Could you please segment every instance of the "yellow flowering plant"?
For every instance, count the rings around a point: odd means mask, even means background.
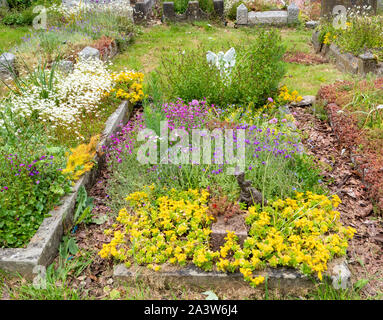
[[[302,100],[302,98],[295,89],[291,93],[289,90],[287,87],[288,86],[282,86],[279,91],[278,100],[278,102],[282,104],[294,102],[298,102]]]
[[[91,138],[89,144],[81,144],[74,148],[70,149],[71,154],[67,153],[66,156],[68,157],[67,162],[66,168],[61,172],[70,180],[75,181],[79,179],[84,173],[91,170],[94,165],[94,161],[93,160],[96,153],[96,148],[99,141],[100,135],[96,135]]]
[[[144,74],[139,72],[129,71],[123,71],[118,73],[112,73],[111,76],[114,83],[114,87],[110,91],[105,93],[105,96],[112,96],[119,99],[125,99],[129,101],[134,104],[140,101],[144,98],[143,85]]]
[[[112,241],[108,244],[104,244],[99,254],[103,258],[113,257],[118,260],[130,264],[130,257],[138,264],[146,264],[150,268],[156,271],[160,270],[160,265],[166,262],[183,266],[187,265],[187,260],[191,260],[198,266],[205,270],[211,270],[213,266],[213,259],[220,255],[209,249],[208,244],[211,231],[209,227],[214,218],[208,214],[208,208],[207,204],[209,193],[205,190],[196,190],[180,191],[163,189],[158,191],[153,185],[143,188],[146,190],[133,193],[127,196],[126,200],[129,206],[120,210],[117,220],[122,226],[121,230],[115,231]],[[113,231],[107,230],[107,235]]]
[[[209,194],[206,190],[177,191],[173,189],[156,190],[154,185],[145,187],[145,190],[133,193],[126,197],[129,207],[121,209],[117,218],[119,224],[110,243],[104,245],[99,254],[102,258],[113,257],[130,267],[132,260],[155,271],[160,270],[162,264],[166,263],[183,266],[191,262],[206,271],[214,269],[225,272],[241,272],[248,283],[254,287],[264,282],[265,278],[261,275],[253,276],[254,270],[261,270],[268,266],[273,267],[284,266],[297,268],[306,274],[316,273],[319,279],[322,280],[322,273],[327,270],[327,263],[332,257],[344,255],[349,241],[353,236],[356,229],[343,227],[339,220],[340,213],[335,210],[341,201],[337,195],[330,197],[309,192],[296,194],[295,198],[278,199],[262,209],[258,206],[249,207],[246,217],[246,223],[249,227],[249,234],[241,248],[237,236],[232,232],[228,232],[224,243],[218,251],[212,251],[209,244],[211,231],[210,224],[215,219],[207,214],[207,205]],[[109,228],[105,233],[109,235],[114,232]]]

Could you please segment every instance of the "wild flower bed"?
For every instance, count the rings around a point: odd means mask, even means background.
[[[363,53],[367,50],[375,54],[378,60],[382,61],[383,57],[383,17],[379,15],[375,16],[370,14],[370,7],[365,7],[347,11],[347,21],[340,20],[340,24],[334,27],[333,20],[322,19],[319,28],[320,33],[319,38],[320,43],[329,44],[334,43],[344,52],[349,52],[357,56]]]
[[[109,206],[116,215],[116,224],[103,232],[110,238],[99,253],[102,258],[111,258],[117,263],[125,263],[128,268],[134,264],[144,265],[155,272],[172,265],[183,267],[191,263],[205,270],[216,270],[228,272],[241,272],[246,280],[254,287],[264,282],[264,277],[253,275],[254,271],[270,267],[285,266],[300,269],[304,274],[315,275],[320,279],[327,268],[327,262],[333,258],[345,254],[349,239],[353,237],[355,229],[342,227],[336,209],[341,201],[338,196],[329,194],[312,159],[304,151],[295,123],[294,115],[288,112],[285,105],[302,99],[296,91],[278,85],[279,81],[259,83],[269,90],[270,96],[255,95],[256,99],[242,100],[241,105],[219,98],[212,103],[211,95],[203,96],[205,92],[211,92],[212,85],[199,86],[200,90],[193,90],[194,97],[188,99],[181,95],[166,102],[162,100],[169,93],[161,90],[161,83],[167,83],[169,91],[190,88],[205,76],[198,73],[188,81],[186,76],[182,83],[169,84],[170,76],[182,77],[183,70],[191,75],[198,64],[190,62],[191,71],[186,69],[187,62],[180,62],[181,68],[161,79],[155,78],[148,87],[152,96],[152,100],[144,100],[142,112],[138,112],[113,138],[113,144],[109,149],[104,148],[112,174],[108,187]],[[233,232],[228,232],[223,245],[215,252],[211,246],[212,225],[221,214],[229,224],[232,215],[241,215],[249,231],[243,245],[239,244],[237,237]],[[244,201],[242,186],[247,179],[257,191],[256,199]],[[191,135],[198,129],[196,138],[206,142],[203,152],[191,155],[198,147]],[[246,73],[238,82],[226,82],[227,90],[234,90],[230,86],[245,86]],[[234,158],[227,158],[227,143],[233,143]],[[262,45],[277,34],[262,33]],[[278,65],[280,51],[273,56],[272,66]],[[241,180],[237,170],[242,163],[245,180]],[[179,58],[188,57],[190,53],[185,51]],[[259,80],[267,78],[260,70]],[[219,71],[214,79],[221,80]],[[220,144],[220,132],[225,146]],[[257,52],[258,48],[252,47],[252,52]],[[167,140],[164,150],[162,145]]]
[[[71,74],[56,72],[55,63],[49,70],[43,66],[32,72],[25,78],[16,78],[14,84],[8,84],[10,89],[9,95],[0,101],[0,185],[0,247],[23,247],[34,234],[49,211],[59,204],[61,197],[71,190],[71,185],[84,173],[94,167],[93,159],[98,141],[98,134],[102,131],[105,122],[121,101],[129,95],[132,104],[142,100],[142,74],[131,71],[124,71],[117,75],[108,71],[106,64],[98,59],[78,62]],[[124,90],[125,96],[113,95],[115,90]]]

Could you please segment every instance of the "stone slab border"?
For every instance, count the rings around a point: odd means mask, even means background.
[[[207,272],[193,265],[189,265],[185,267],[165,267],[161,270],[156,272],[148,269],[142,266],[132,266],[128,268],[123,264],[119,264],[114,267],[113,276],[114,280],[128,283],[133,285],[139,281],[143,281],[149,284],[154,284],[157,286],[160,284],[167,286],[172,285],[184,285],[214,290],[215,288],[237,290],[249,288],[249,284],[243,278],[242,273],[229,273],[213,271]],[[254,272],[252,276],[262,276],[267,277],[267,285],[269,289],[277,289],[283,293],[295,292],[295,293],[313,289],[315,285],[314,277],[308,277],[296,269],[283,267],[279,268],[268,268]],[[351,286],[351,275],[345,257],[341,257],[331,260],[328,264],[328,270],[323,275],[323,280],[331,283],[333,287],[337,289],[341,288],[345,289]],[[260,288],[265,288],[264,283]]]
[[[144,267],[133,267],[127,268],[124,264],[120,264],[114,267],[113,277],[115,281],[123,281],[129,284],[133,284],[139,281],[144,281],[150,283],[169,285],[185,285],[213,290],[217,288],[224,289],[238,290],[251,287],[243,278],[242,273],[227,273],[214,271],[208,272],[202,270],[193,265],[188,266],[167,271],[151,271]],[[285,292],[304,290],[313,288],[314,282],[308,277],[293,269],[281,268],[269,268],[253,275],[267,276],[268,281],[267,284],[269,289],[278,289]]]
[[[236,18],[236,27],[243,26],[252,26],[256,25],[273,26],[282,26],[296,25],[299,21],[299,15],[300,9],[293,3],[288,6],[287,10],[261,11],[263,12],[250,11],[249,13],[246,5],[242,4],[237,7]]]
[[[211,14],[204,12],[200,7],[198,1],[189,1],[188,6],[184,14],[176,14],[174,6],[174,2],[163,2],[163,15],[162,20],[165,21],[167,20],[175,22],[187,21],[191,21],[206,20],[212,17],[216,17],[222,20],[224,19],[224,4],[223,0],[213,0],[214,12]]]
[[[25,248],[0,248],[0,269],[12,272],[17,272],[27,278],[33,278],[37,266],[48,266],[54,259],[57,253],[64,232],[72,226],[77,194],[79,189],[83,186],[87,188],[91,187],[94,183],[100,168],[105,163],[105,155],[95,155],[94,160],[96,163],[92,170],[84,174],[76,183],[72,189],[72,193],[65,196],[62,200],[61,205],[49,212],[50,217],[45,218],[36,233]],[[110,136],[117,131],[121,123],[125,123],[129,119],[132,109],[132,105],[125,100],[119,106],[115,112],[109,117],[105,124],[105,128],[96,150],[100,150],[102,145],[110,145],[111,141]]]
[[[335,60],[336,66],[343,72],[347,72],[353,74],[357,74],[364,77],[369,73],[372,73],[378,75],[383,75],[383,63],[378,63],[375,57],[370,53],[361,54],[357,57],[350,53],[342,53],[339,47],[332,43],[331,45],[320,43],[319,38],[319,31],[314,31],[312,35],[311,41],[313,45],[316,52],[327,58],[331,58]]]

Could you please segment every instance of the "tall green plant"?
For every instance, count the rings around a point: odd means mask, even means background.
[[[224,108],[231,104],[246,105],[251,102],[257,107],[264,105],[267,98],[277,92],[278,86],[285,73],[285,65],[282,60],[285,49],[281,42],[281,38],[279,32],[275,30],[261,30],[256,39],[247,45],[235,46],[237,56],[235,65],[231,71],[229,80],[225,77],[221,77],[221,71],[214,65],[207,63],[206,52],[212,49],[203,45],[192,51],[181,50],[175,55],[167,54],[161,60],[160,67],[158,71],[161,76],[163,91],[169,93],[169,98],[180,98],[186,101],[206,98],[208,103],[218,105]]]

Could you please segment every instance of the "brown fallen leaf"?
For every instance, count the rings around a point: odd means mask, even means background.
[[[363,218],[364,218],[368,216],[372,213],[373,209],[373,207],[371,203],[366,206],[368,207],[361,208],[361,211],[359,212],[359,216]]]

